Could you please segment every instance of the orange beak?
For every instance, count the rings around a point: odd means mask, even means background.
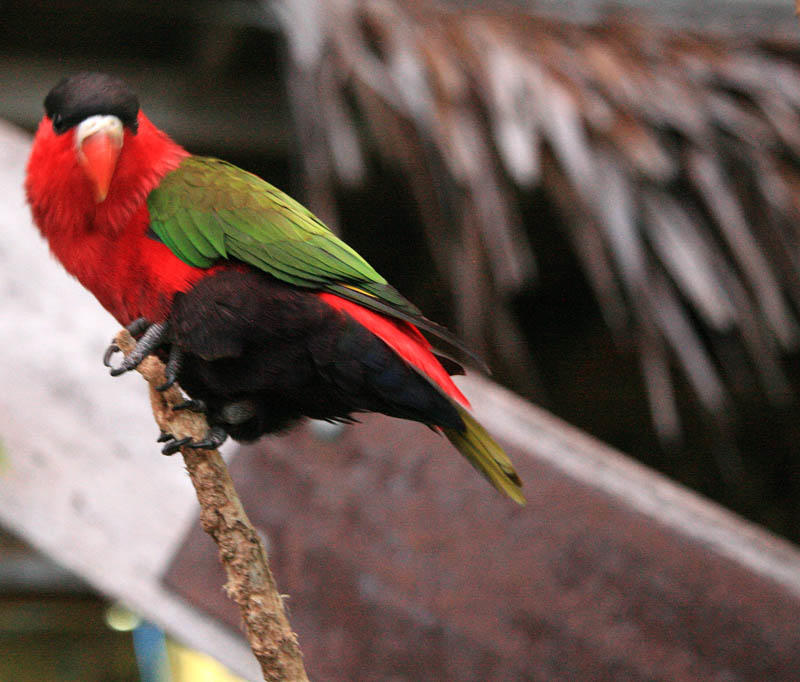
[[[104,201],[108,193],[110,184],[115,171],[117,162],[122,146],[122,141],[121,137],[110,134],[103,129],[83,139],[78,149],[77,158],[80,165],[93,187],[96,204]]]

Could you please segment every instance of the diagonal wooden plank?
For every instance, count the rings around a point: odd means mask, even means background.
[[[0,122],[0,285],[2,300],[0,323],[0,434],[6,455],[0,468],[0,523],[90,583],[97,590],[122,601],[187,644],[203,650],[242,673],[258,679],[258,669],[245,642],[161,586],[161,574],[188,526],[194,523],[197,509],[194,493],[179,460],[159,456],[146,386],[137,375],[112,381],[99,358],[118,325],[87,293],[61,270],[32,226],[21,188],[29,143],[28,136]]]

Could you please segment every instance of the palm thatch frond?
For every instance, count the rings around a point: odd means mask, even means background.
[[[558,210],[566,234],[610,326],[620,336],[635,338],[656,427],[663,436],[673,435],[679,428],[671,371],[677,366],[709,413],[725,415],[729,401],[728,361],[732,342],[771,400],[786,401],[792,389],[781,365],[781,354],[797,347],[800,336],[800,165],[800,72],[795,45],[733,35],[701,35],[633,18],[606,18],[601,24],[575,24],[516,11],[458,10],[424,2],[337,0],[319,3],[288,1],[275,3],[286,29],[291,53],[290,92],[301,138],[311,202],[335,223],[332,185],[363,183],[368,173],[366,143],[405,172],[424,221],[430,249],[456,300],[459,332],[474,346],[518,373],[526,348],[509,300],[536,275],[531,236],[537,224],[522,225],[519,191],[537,187]]]

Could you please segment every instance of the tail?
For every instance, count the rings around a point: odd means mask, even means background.
[[[476,420],[464,409],[470,405],[466,398],[450,378],[446,369],[432,352],[430,344],[415,326],[404,319],[394,319],[364,306],[368,302],[360,301],[363,305],[343,297],[337,290],[337,294],[323,293],[317,295],[329,305],[345,312],[387,344],[394,352],[445,396],[449,399],[463,422],[464,429],[439,427],[444,434],[466,459],[498,489],[520,505],[526,504],[520,488],[522,484],[509,459],[502,449]]]
[[[465,425],[465,430],[446,428],[441,429],[444,434],[460,453],[484,476],[498,489],[520,505],[525,505],[525,499],[521,491],[522,483],[509,458],[502,449],[487,432],[463,407],[456,405],[457,410]]]

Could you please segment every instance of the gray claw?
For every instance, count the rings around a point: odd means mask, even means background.
[[[225,442],[228,436],[227,432],[220,426],[210,428],[203,439],[199,441],[192,441],[190,437],[176,439],[170,434],[162,433],[158,440],[159,442],[168,441],[161,450],[164,455],[172,455],[179,451],[181,447],[188,447],[194,449],[216,449]]]
[[[169,322],[150,324],[135,345],[134,349],[123,361],[118,367],[112,367],[110,371],[111,376],[118,376],[137,367],[145,357],[153,352],[164,343],[169,331]],[[115,351],[116,345],[112,344],[106,351],[104,358],[104,363],[108,362],[110,367],[110,360]],[[130,325],[128,330],[132,327],[137,328],[141,326],[141,318]]]
[[[135,362],[130,362],[127,357],[118,367],[112,367],[109,374],[113,377],[119,376],[123,374],[128,371],[135,369],[141,361]]]
[[[189,443],[185,446],[195,449],[216,449],[224,443],[228,436],[227,432],[221,427],[211,427],[203,440]]]
[[[149,322],[145,317],[141,317],[136,319],[126,326],[127,331],[133,336],[137,337],[144,333],[150,326]]]
[[[187,445],[192,442],[190,437],[186,437],[180,439],[172,440],[165,445],[162,449],[162,454],[169,456],[174,454],[179,451],[182,446]]]
[[[208,410],[205,402],[201,400],[188,399],[171,407],[174,411],[187,410],[192,412],[205,414]]]
[[[166,382],[155,389],[162,392],[168,389],[176,382],[181,366],[183,355],[181,350],[176,343],[173,343],[170,348],[169,358],[165,367],[165,372]]]
[[[107,348],[103,356],[103,362],[104,366],[111,368],[111,359],[115,353],[120,351],[119,347],[115,343],[111,343]]]

